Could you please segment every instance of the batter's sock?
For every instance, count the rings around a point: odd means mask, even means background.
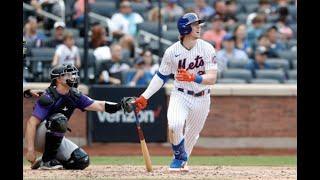
[[[184,143],[184,139],[177,145],[173,145],[172,143],[172,147],[175,159],[187,161],[188,157],[187,158],[187,154],[185,150]]]
[[[45,150],[43,154],[42,159],[43,162],[47,162],[53,159],[55,159],[58,149],[59,148],[62,141],[64,135],[60,133],[48,132],[46,134],[45,146]]]

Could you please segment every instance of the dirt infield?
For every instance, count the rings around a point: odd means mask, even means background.
[[[24,166],[23,173],[24,179],[225,179],[235,179],[239,180],[250,179],[264,179],[268,180],[293,179],[297,179],[297,171],[296,167],[277,167],[255,166],[190,166],[190,172],[186,173],[169,172],[167,166],[153,166],[153,172],[147,173],[144,166],[132,166],[126,165],[122,166],[118,165],[92,165],[83,171],[63,170],[54,170],[50,171],[38,170],[30,170],[28,166]]]

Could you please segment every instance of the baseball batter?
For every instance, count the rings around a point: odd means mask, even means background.
[[[123,98],[120,103],[116,103],[105,101],[94,100],[83,94],[77,89],[79,81],[78,69],[73,65],[58,65],[57,67],[53,68],[50,74],[51,78],[51,85],[41,94],[28,92],[24,92],[24,95],[29,94],[37,96],[41,95],[35,105],[31,116],[27,122],[25,136],[27,152],[26,157],[27,160],[32,163],[32,169],[43,169],[47,170],[58,169],[85,169],[89,164],[89,157],[86,152],[64,136],[68,129],[69,131],[68,121],[75,109],[77,108],[83,111],[105,111],[110,113],[114,113],[122,109],[126,112],[132,111],[131,102],[129,98]],[[42,157],[36,160],[36,151],[43,153]]]
[[[201,25],[204,21],[199,19],[195,13],[188,13],[179,18],[177,25],[180,35],[180,40],[172,45],[165,51],[159,70],[151,81],[148,87],[135,102],[137,113],[146,107],[148,99],[162,87],[172,73],[175,75],[174,88],[171,93],[167,116],[168,120],[169,138],[172,144],[172,148],[174,157],[170,165],[169,171],[188,171],[187,162],[191,154],[193,148],[205,123],[210,107],[210,87],[215,83],[217,76],[217,68],[216,55],[214,47],[200,38]]]

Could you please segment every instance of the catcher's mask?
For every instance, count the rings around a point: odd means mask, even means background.
[[[50,74],[51,82],[55,84],[56,80],[56,79],[61,77],[64,81],[69,87],[73,87],[77,88],[79,84],[80,79],[79,74],[79,72],[77,68],[73,65],[68,65],[62,64],[64,65],[59,65],[51,70]]]

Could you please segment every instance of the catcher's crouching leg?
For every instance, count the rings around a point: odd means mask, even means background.
[[[88,154],[81,148],[76,148],[72,153],[68,161],[62,162],[63,165],[65,169],[82,170],[89,166],[90,162]]]

